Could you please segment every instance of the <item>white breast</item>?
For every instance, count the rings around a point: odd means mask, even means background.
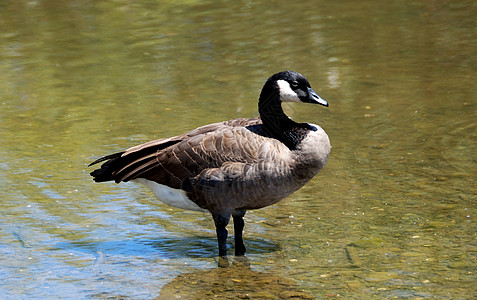
[[[175,207],[183,209],[190,210],[206,212],[207,210],[201,208],[196,204],[190,200],[187,196],[185,192],[179,189],[174,189],[164,185],[157,183],[153,181],[142,178],[138,178],[133,180],[134,182],[138,182],[145,185],[152,190],[157,198],[166,204]]]

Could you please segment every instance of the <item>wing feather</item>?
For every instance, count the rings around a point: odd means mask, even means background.
[[[260,126],[262,120],[256,119],[238,119],[206,125],[179,136],[152,141],[129,148],[123,153],[111,155],[111,159],[105,158],[100,159],[96,162],[107,160],[100,169],[106,168],[101,172],[109,176],[103,176],[102,180],[128,181],[138,178],[145,178],[178,189],[188,185],[189,190],[194,189],[198,192],[219,184],[229,185],[233,189],[240,188],[240,184],[232,182],[239,180],[244,181],[257,180],[264,176],[266,166],[260,163],[260,160],[273,160],[277,156],[280,148],[267,146],[270,142],[280,144],[277,140],[271,140],[256,133],[252,130],[247,129],[247,126]],[[192,185],[203,185],[201,188]]]

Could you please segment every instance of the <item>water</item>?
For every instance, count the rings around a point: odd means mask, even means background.
[[[72,1],[4,1],[0,6],[0,168],[3,175],[0,180],[0,292],[3,298],[133,298],[208,297],[355,298],[423,298],[466,299],[476,295],[477,249],[476,241],[477,95],[474,79],[477,74],[475,3],[471,1],[385,2],[320,1],[259,3],[237,2],[162,2],[132,3],[125,1],[78,2]],[[330,103],[329,109],[304,104],[284,107],[292,119],[320,124],[330,136],[333,147],[329,163],[321,173],[304,188],[275,206],[246,213],[245,239],[249,262],[225,270],[217,269],[215,231],[209,215],[172,209],[156,201],[149,190],[133,184],[93,184],[87,166],[94,158],[149,140],[178,134],[210,122],[257,115],[257,97],[266,77],[286,68],[305,74],[315,90]]]

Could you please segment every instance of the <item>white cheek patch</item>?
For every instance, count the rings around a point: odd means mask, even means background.
[[[278,80],[277,83],[279,90],[281,102],[302,102],[299,98],[295,91],[292,90],[289,83],[287,81],[283,80]]]

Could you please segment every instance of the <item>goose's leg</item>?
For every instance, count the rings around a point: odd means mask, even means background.
[[[218,241],[219,253],[219,257],[226,258],[227,254],[227,249],[226,244],[228,233],[226,226],[228,225],[230,218],[230,213],[224,213],[218,214],[212,213],[216,229],[216,232]]]
[[[246,212],[246,210],[236,210],[232,212],[232,213],[234,224],[235,246],[235,256],[242,256],[245,254],[246,250],[245,246],[244,246],[242,234],[243,234],[244,222],[243,218]]]

